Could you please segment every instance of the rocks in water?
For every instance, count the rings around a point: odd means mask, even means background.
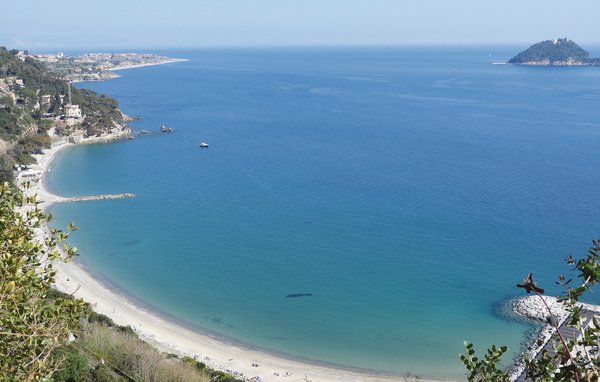
[[[314,296],[310,293],[298,293],[294,294],[289,294],[285,297],[290,298],[294,298],[305,297]]]
[[[533,320],[544,322],[548,322],[550,315],[543,301],[536,295],[530,295],[513,301],[511,304],[512,309],[516,315]],[[565,308],[563,303],[558,301],[557,297],[544,296],[543,297],[550,308],[552,315],[559,319],[565,318],[569,313]]]

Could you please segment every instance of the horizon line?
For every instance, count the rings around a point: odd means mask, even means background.
[[[278,44],[213,44],[182,45],[178,46],[170,45],[160,45],[118,46],[100,45],[78,46],[63,46],[59,45],[55,46],[40,44],[12,46],[0,42],[0,47],[4,47],[9,50],[15,49],[31,51],[35,54],[49,53],[49,51],[82,51],[82,50],[99,52],[102,50],[111,50],[118,51],[147,49],[152,50],[186,50],[209,49],[283,49],[306,48],[373,48],[416,47],[458,47],[507,46],[505,47],[520,45],[531,46],[539,41],[533,42],[413,42],[391,43],[300,43]],[[575,42],[579,45],[600,45],[600,41],[584,41],[582,42]]]

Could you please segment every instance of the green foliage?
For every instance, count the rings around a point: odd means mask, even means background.
[[[22,62],[4,48],[0,46],[0,77],[17,77],[24,80],[25,87],[14,90],[25,102],[23,111],[16,107],[0,110],[5,112],[4,117],[0,112],[0,138],[13,140],[20,137],[23,126],[39,123],[43,112],[34,110],[33,105],[40,101],[40,95],[50,95],[52,100],[47,111],[57,115],[61,114],[61,105],[60,96],[66,96],[68,92],[68,84],[59,74],[49,71],[44,64],[36,60],[29,58]],[[90,90],[72,87],[72,103],[79,105],[86,117],[83,127],[86,131],[86,135],[91,136],[109,131],[114,127],[115,123],[119,124],[123,123],[123,115],[118,109],[117,101],[106,95],[100,95]],[[0,105],[5,103],[1,99]]]
[[[12,182],[13,178],[13,176],[12,161],[6,156],[0,156],[0,183],[3,184],[7,182]]]
[[[460,357],[463,364],[467,370],[467,375],[469,382],[474,381],[484,381],[505,382],[509,381],[509,377],[508,372],[501,370],[498,365],[502,356],[508,349],[505,345],[498,348],[494,345],[488,350],[483,360],[475,356],[474,345],[465,341],[464,345],[465,345],[467,351],[467,355],[461,355]]]
[[[139,339],[135,333],[121,331],[114,327],[110,327],[97,323],[84,323],[80,336],[76,345],[90,357],[98,361],[102,360],[104,364],[114,372],[122,376],[128,381],[159,382],[171,381],[184,382],[202,382],[215,381],[215,379],[209,379],[204,371],[193,367],[176,358],[171,357],[158,351],[148,344]],[[231,381],[226,379],[222,381]]]
[[[21,134],[22,129],[18,122],[18,114],[9,110],[11,109],[0,109],[0,138],[7,140],[13,140]]]
[[[14,102],[12,98],[8,96],[2,96],[4,97],[0,97],[0,107],[4,107],[9,109],[13,107],[14,107]]]
[[[208,368],[204,363],[197,360],[188,356],[182,358],[184,363],[193,367],[197,370],[205,373],[209,376],[211,381],[218,382],[242,382],[242,381],[228,374]]]
[[[54,282],[56,272],[53,267],[54,261],[68,261],[76,254],[74,249],[65,245],[63,251],[58,250],[58,246],[65,240],[74,227],[65,232],[54,229],[49,234],[44,234],[42,242],[36,240],[36,236],[49,220],[48,216],[38,208],[35,197],[26,197],[6,182],[0,188],[0,327],[1,331],[0,352],[0,381],[28,381],[41,380],[50,376],[60,365],[63,359],[55,354],[55,350],[65,343],[69,333],[77,329],[80,315],[85,304],[80,300],[59,298],[51,301],[47,300],[47,294]]]
[[[101,364],[96,367],[93,373],[94,382],[117,382],[126,381],[125,379],[116,374],[106,365]]]
[[[539,63],[544,62],[548,62],[549,64],[563,62],[570,60],[581,62],[587,62],[590,60],[589,53],[580,47],[575,42],[565,39],[559,39],[554,41],[550,40],[540,42],[531,46],[531,47],[512,58],[508,62],[512,64]]]
[[[523,356],[528,380],[544,382],[600,381],[600,360],[597,355],[600,348],[600,321],[595,317],[589,322],[584,322],[581,305],[577,305],[581,297],[594,285],[600,281],[600,240],[594,240],[592,246],[585,257],[576,261],[570,256],[565,259],[568,266],[575,266],[580,282],[572,286],[573,279],[567,279],[562,273],[555,283],[564,288],[564,292],[560,299],[570,313],[567,325],[575,331],[576,335],[569,339],[564,336],[558,321],[552,318],[553,314],[543,295],[543,289],[538,287],[532,277],[531,272],[518,286],[536,294],[543,302],[547,309],[549,320],[554,330],[551,340],[556,354],[551,355],[544,351],[537,358],[533,359],[527,354]],[[500,359],[506,348],[493,346],[488,351],[485,360],[477,360],[472,344],[467,344],[467,355],[461,355],[461,360],[467,370],[469,381],[493,382],[500,380],[497,374],[489,374],[488,371],[496,373]]]
[[[34,134],[21,139],[18,142],[20,146],[20,150],[27,154],[41,154],[43,149],[49,149],[51,146],[51,142],[50,137],[44,132],[42,133]]]
[[[66,348],[64,349],[59,349],[55,354],[59,357],[63,358],[64,360],[58,371],[52,375],[54,382],[92,382],[95,380],[93,372],[89,365],[87,357],[83,356],[76,349]]]

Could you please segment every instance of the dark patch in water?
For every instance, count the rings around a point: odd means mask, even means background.
[[[129,240],[131,241],[126,241],[122,243],[122,245],[127,246],[133,246],[138,244],[141,243],[141,240]]]
[[[265,336],[265,339],[272,340],[274,340],[283,341],[287,339],[283,337],[275,337]]]
[[[288,298],[292,298],[305,297],[314,296],[310,293],[299,293],[295,294],[288,294],[286,297]]]

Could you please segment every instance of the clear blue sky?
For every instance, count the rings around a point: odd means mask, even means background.
[[[4,0],[1,7],[0,44],[12,48],[25,48],[36,51],[52,48],[72,49],[77,48],[111,48],[233,46],[280,45],[417,44],[530,43],[555,37],[567,37],[581,43],[600,43],[600,30],[598,23],[600,0],[576,0],[571,2],[551,0],[261,0],[50,0]]]

